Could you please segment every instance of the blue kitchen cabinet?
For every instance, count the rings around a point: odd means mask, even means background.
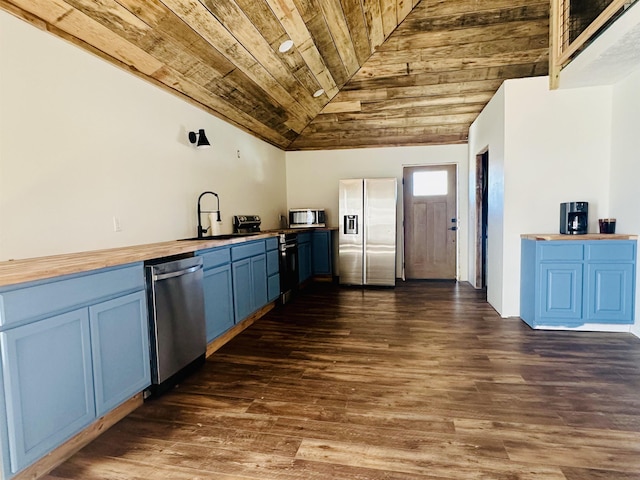
[[[268,289],[267,272],[266,255],[262,254],[251,258],[252,290],[254,298],[254,310],[257,310],[268,303]]]
[[[203,257],[204,273],[203,287],[204,291],[206,331],[207,343],[212,341],[231,328],[234,324],[233,285],[232,280],[231,255],[229,247],[221,247],[197,252],[198,255]]]
[[[267,303],[268,299],[267,267],[265,241],[261,240],[245,243],[231,248],[233,291],[233,298],[236,323],[244,319]]]
[[[147,313],[143,264],[136,263],[0,288],[0,342],[2,346],[0,404],[0,438],[2,478],[10,478],[78,433],[99,417],[150,385],[150,374]]]
[[[540,263],[540,288],[541,296],[539,308],[539,318],[554,321],[560,319],[579,322],[583,315],[582,304],[583,265],[579,263],[565,263],[553,262],[553,263]]]
[[[279,297],[280,291],[279,264],[279,258],[278,241],[276,237],[266,239],[267,283],[268,301],[270,302],[275,300]]]
[[[313,272],[312,267],[311,233],[306,232],[298,235],[298,282],[301,284],[310,278]]]
[[[90,424],[96,418],[95,408],[88,309],[82,308],[0,333],[3,353],[3,373],[10,467],[10,475],[20,471]]]
[[[634,320],[636,251],[636,242],[629,240],[541,240],[521,239],[521,302],[520,317],[532,327],[576,327],[586,324],[632,324]]]
[[[636,254],[636,242],[629,241],[621,242],[592,243],[587,245],[585,249],[586,267],[586,279],[585,286],[588,302],[585,306],[586,317],[592,323],[612,323],[629,324],[634,322],[635,266]]]
[[[95,391],[96,413],[98,417],[102,416],[148,386],[150,377],[149,338],[145,291],[140,291],[88,307],[89,313]]]
[[[252,288],[252,284],[251,263],[249,258],[233,262],[232,267],[232,273],[234,290],[234,294],[233,298],[235,315],[239,321],[247,317],[253,312],[255,303],[253,299]]]
[[[332,267],[332,239],[330,230],[315,230],[312,234],[311,238],[312,258],[312,271],[313,275],[332,275],[333,272]]]

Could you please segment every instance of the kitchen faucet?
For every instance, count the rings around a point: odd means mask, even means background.
[[[197,235],[198,238],[203,238],[205,233],[210,229],[208,228],[202,228],[201,215],[203,212],[201,209],[201,199],[204,195],[209,194],[214,195],[217,199],[217,210],[214,212],[217,213],[217,221],[221,222],[219,197],[217,193],[210,191],[206,191],[199,195],[197,205],[197,216],[198,218]],[[204,213],[213,213],[213,211],[204,211]]]

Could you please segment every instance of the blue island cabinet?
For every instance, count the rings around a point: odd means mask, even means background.
[[[535,240],[523,238],[521,242],[521,270],[520,317],[533,328],[556,327],[574,328],[587,324],[632,324],[634,320],[634,305],[636,250],[636,240]]]
[[[102,415],[143,390],[150,384],[148,325],[143,266],[139,263],[0,288],[0,341],[2,349],[0,376],[0,437],[2,478],[10,478],[74,436]]]

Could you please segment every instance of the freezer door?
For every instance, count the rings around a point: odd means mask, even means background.
[[[341,284],[354,285],[363,285],[363,230],[362,226],[363,216],[363,179],[349,179],[339,181],[339,216],[340,220],[339,243],[339,280]]]
[[[380,179],[364,179],[364,209],[365,213],[364,224],[364,285],[394,286],[396,278],[396,215],[397,193],[397,180],[393,178],[384,178]]]

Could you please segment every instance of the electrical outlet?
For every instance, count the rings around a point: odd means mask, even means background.
[[[240,150],[237,150],[237,157],[239,160],[241,156],[240,154]]]
[[[113,216],[113,226],[114,232],[121,232],[122,230],[122,229],[119,217],[115,216]]]

